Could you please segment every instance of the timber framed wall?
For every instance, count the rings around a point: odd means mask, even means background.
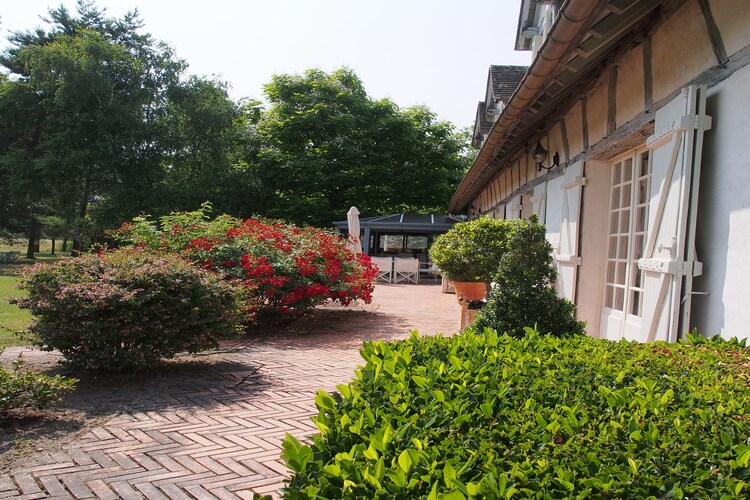
[[[746,0],[688,0],[683,3],[671,2],[666,16],[655,20],[645,32],[633,35],[613,53],[585,88],[571,96],[557,109],[547,111],[538,138],[551,157],[558,151],[562,165],[574,165],[581,161],[582,193],[577,237],[579,262],[576,297],[579,317],[587,321],[589,334],[598,336],[605,268],[610,159],[644,145],[653,131],[653,114],[691,84],[709,85],[708,114],[714,118],[713,131],[707,132],[696,245],[700,259],[705,262],[704,275],[695,280],[696,295],[691,324],[706,334],[720,333],[726,336],[748,336],[745,325],[750,324],[750,308],[745,307],[746,285],[750,278],[750,261],[743,255],[750,244],[750,139],[750,23],[750,3]],[[542,188],[562,184],[557,178],[566,175],[566,167],[538,173],[530,152],[537,142],[535,137],[521,145],[473,201],[474,215],[513,216],[517,208],[523,216],[528,213]],[[548,222],[558,216],[562,208],[548,204],[544,208]],[[560,198],[548,191],[547,200]]]

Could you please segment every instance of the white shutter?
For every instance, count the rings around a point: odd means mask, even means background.
[[[564,191],[563,192],[562,186],[565,180],[563,175],[547,181],[546,200],[546,236],[553,249],[553,254],[556,255],[560,252],[560,241],[561,223],[562,219],[560,213]]]
[[[538,219],[541,224],[545,224],[546,206],[546,195],[547,183],[545,182],[536,186],[533,191],[533,195],[530,199],[532,206],[532,213],[538,214]]]
[[[684,301],[685,318],[689,317],[690,293],[692,289],[692,277],[699,274],[701,266],[694,257],[695,222],[700,172],[700,160],[703,132],[711,128],[711,118],[705,115],[705,86],[699,87],[691,86],[655,114],[655,134],[647,141],[652,153],[652,175],[648,235],[643,258],[638,261],[639,268],[643,270],[644,294],[643,326],[638,339],[643,341],[662,340],[676,341],[680,326],[680,306]],[[688,328],[687,320],[683,318],[683,328]],[[683,298],[683,280],[685,294]]]
[[[558,294],[574,302],[578,267],[581,263],[578,246],[578,235],[582,186],[586,184],[586,180],[583,176],[583,163],[579,161],[567,167],[560,187],[561,192],[559,249],[554,255],[558,272],[557,288]]]
[[[506,207],[506,219],[519,219],[521,216],[522,204],[522,196],[519,194],[511,199],[510,203]]]

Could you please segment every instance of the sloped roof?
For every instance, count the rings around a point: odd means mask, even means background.
[[[479,101],[477,108],[477,114],[476,119],[479,126],[478,132],[482,134],[487,134],[492,127],[493,122],[485,120],[486,105],[484,101]]]
[[[499,65],[491,65],[489,77],[494,99],[507,102],[511,97],[526,74],[528,70],[529,66]]]
[[[509,159],[537,134],[550,114],[559,112],[559,108],[593,79],[605,59],[618,48],[625,38],[648,26],[652,15],[658,15],[658,8],[665,0],[565,0],[548,36],[538,51],[532,64],[488,135],[477,157],[459,185],[449,205],[449,211],[462,212],[488,183],[507,163]]]

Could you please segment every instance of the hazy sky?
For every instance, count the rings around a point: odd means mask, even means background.
[[[129,10],[138,9],[145,24],[144,30],[175,47],[178,56],[188,61],[190,74],[217,75],[231,85],[230,95],[236,99],[243,97],[262,98],[262,87],[273,74],[298,73],[313,67],[331,71],[345,65],[353,69],[362,80],[369,95],[374,98],[388,97],[402,107],[426,103],[440,117],[462,127],[473,124],[477,101],[483,99],[489,64],[529,64],[530,53],[513,51],[520,0],[290,0],[181,0],[99,0],[96,4],[107,9],[107,13],[118,17]],[[51,6],[63,5],[75,9],[75,0],[4,0],[0,12],[0,47],[5,47],[8,34],[12,31],[32,29],[42,24],[40,17]]]

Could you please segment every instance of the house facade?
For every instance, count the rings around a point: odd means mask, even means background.
[[[590,335],[609,339],[676,340],[694,328],[706,335],[749,337],[750,260],[745,256],[750,246],[750,3],[746,0],[522,0],[515,48],[532,51],[533,62],[481,141],[481,151],[451,200],[450,212],[502,218],[526,217],[535,212],[546,225],[558,270],[557,292],[574,301]]]

